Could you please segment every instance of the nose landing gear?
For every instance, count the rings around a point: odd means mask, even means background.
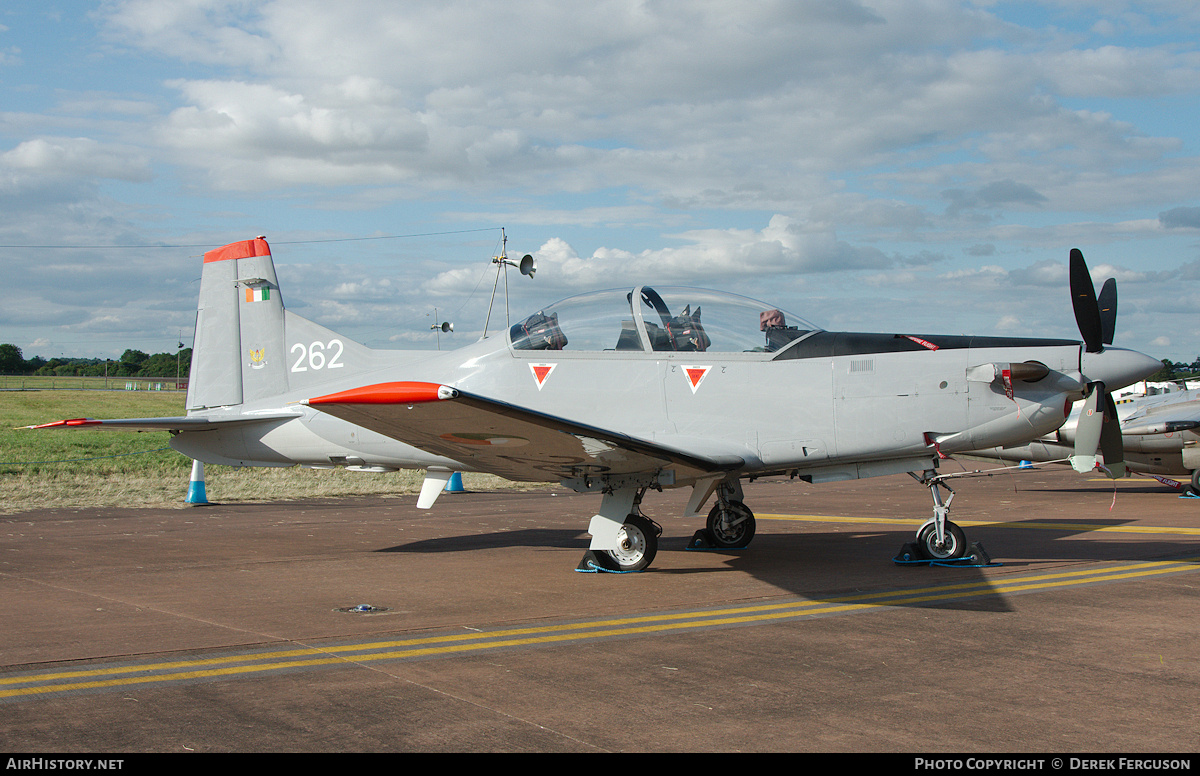
[[[917,531],[916,548],[927,560],[953,560],[966,556],[967,546],[964,533],[960,527],[948,520],[950,505],[955,495],[953,490],[938,477],[934,471],[928,469],[919,480],[929,488],[934,502],[934,517]],[[945,488],[950,495],[944,502],[939,488]]]
[[[934,470],[927,470],[921,475],[910,472],[911,476],[929,488],[934,502],[934,517],[927,521],[918,529],[915,541],[904,546],[896,560],[903,563],[928,562],[948,562],[974,560],[980,565],[991,565],[991,559],[980,544],[974,543],[968,546],[964,532],[959,526],[948,519],[950,506],[955,493]],[[950,496],[943,501],[940,488],[945,488]]]

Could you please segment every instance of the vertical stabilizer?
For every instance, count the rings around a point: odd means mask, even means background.
[[[204,257],[194,348],[187,400],[188,410],[239,404],[282,393],[287,390],[286,355],[284,344],[284,309],[268,244],[261,238],[236,242],[206,253]]]

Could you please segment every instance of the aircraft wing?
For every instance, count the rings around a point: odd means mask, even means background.
[[[1183,431],[1200,427],[1200,398],[1191,400],[1159,404],[1145,409],[1140,409],[1122,422],[1121,429],[1124,435],[1158,434]]]
[[[367,386],[307,400],[306,405],[425,450],[516,481],[549,481],[598,474],[631,474],[673,469],[680,481],[735,469],[743,465],[745,460],[734,451],[709,451],[699,454],[539,412],[434,383],[394,382]]]

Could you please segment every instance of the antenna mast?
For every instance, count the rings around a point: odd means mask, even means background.
[[[497,272],[494,284],[484,329],[481,339],[486,339],[492,310],[501,272],[504,272],[505,284],[506,325],[511,325],[509,318],[508,289],[506,267],[511,266],[518,267],[521,274],[526,275],[532,279],[536,271],[536,263],[531,254],[524,255],[520,262],[515,262],[507,258],[506,250],[507,238],[504,228],[502,228],[502,250],[500,255],[492,257],[492,263],[497,265]]]

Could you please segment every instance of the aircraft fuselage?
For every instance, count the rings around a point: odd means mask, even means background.
[[[310,397],[376,381],[405,380],[447,385],[554,416],[605,427],[641,440],[743,457],[745,473],[785,471],[819,481],[893,473],[887,462],[894,461],[905,471],[913,459],[1010,444],[1049,434],[1065,421],[1065,408],[1080,395],[1079,344],[1045,340],[1008,340],[1000,347],[963,347],[789,358],[770,353],[693,353],[515,350],[503,333],[457,350],[430,354],[396,353],[396,363],[314,384],[265,401],[197,411],[212,416],[289,413],[295,416],[264,423],[179,434],[171,444],[180,452],[208,463],[239,465],[295,465],[472,470],[470,459],[437,455],[298,403]],[[1045,378],[1011,389],[1001,381],[969,379],[971,366],[1036,360],[1050,369]],[[563,461],[559,472],[543,471],[546,482],[569,476],[573,461]]]

